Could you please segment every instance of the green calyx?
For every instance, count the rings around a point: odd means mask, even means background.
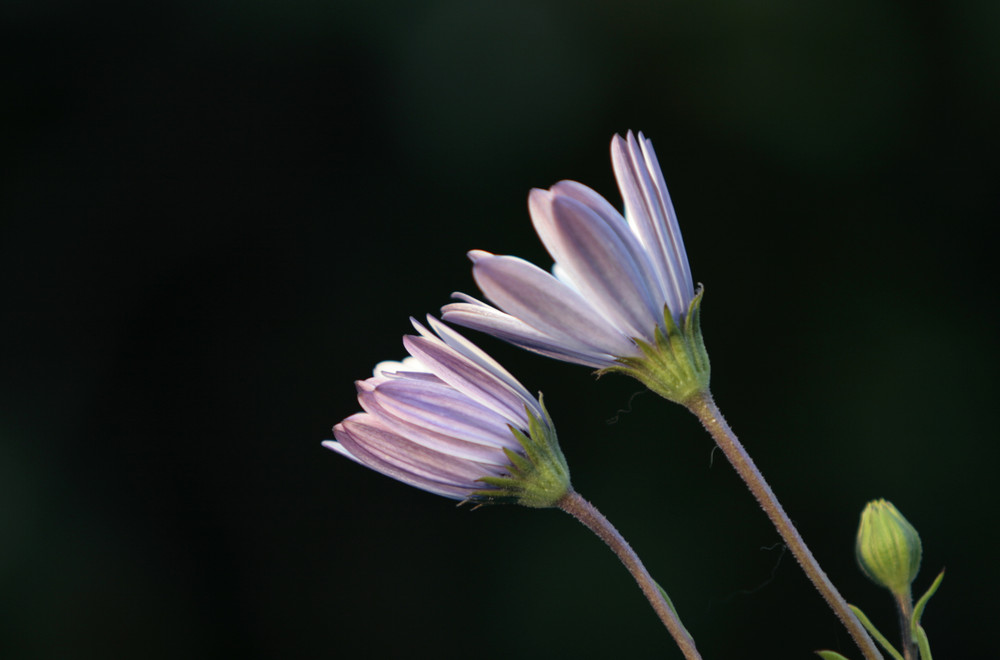
[[[700,286],[679,326],[668,307],[664,307],[664,322],[666,333],[658,326],[654,329],[654,341],[650,343],[638,338],[633,338],[641,352],[642,356],[617,358],[619,364],[599,370],[598,374],[617,372],[634,377],[651,390],[671,401],[684,405],[692,398],[708,391],[710,376],[710,365],[700,326],[700,307],[704,289]]]
[[[875,583],[887,589],[898,597],[909,597],[910,586],[919,569],[922,551],[920,538],[916,530],[891,503],[881,499],[869,502],[862,513],[856,540],[856,558],[863,572]]]
[[[509,428],[524,450],[524,454],[504,448],[504,451],[511,464],[508,476],[496,477],[485,477],[479,480],[493,488],[474,492],[474,498],[481,502],[511,502],[534,508],[552,508],[570,489],[569,469],[557,440],[555,429],[540,394],[539,399],[543,414],[541,418],[535,416],[531,410],[526,409],[529,420],[528,434],[512,426]]]

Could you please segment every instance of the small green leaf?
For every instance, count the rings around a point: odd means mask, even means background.
[[[923,628],[918,625],[916,632],[916,638],[921,660],[932,660],[932,657],[929,645],[929,640]]]
[[[944,575],[944,570],[942,570],[925,594],[921,597],[915,606],[911,621],[911,628],[915,632],[920,623],[921,618],[926,605],[932,595],[933,596],[943,579]]]
[[[680,619],[679,615],[668,594],[659,583],[654,580],[653,581],[660,593],[663,597],[667,605],[677,618],[678,623],[680,623]],[[690,632],[681,624],[681,628],[690,636]]]
[[[865,628],[880,645],[896,660],[904,660],[903,656],[895,649],[885,636],[881,634],[864,613],[858,607],[848,604],[849,607]]]
[[[932,660],[928,637],[920,624],[920,620],[927,603],[934,594],[942,582],[944,575],[944,570],[938,576],[924,595],[919,600],[914,608],[913,614],[910,622],[911,634],[917,643],[921,660]]]
[[[824,660],[848,660],[846,657],[840,654],[833,651],[825,650],[822,650],[814,652],[818,655]]]

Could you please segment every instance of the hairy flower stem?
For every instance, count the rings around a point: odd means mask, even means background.
[[[905,593],[899,594],[895,597],[900,623],[900,629],[902,640],[903,655],[905,660],[916,660],[920,657],[915,640],[911,631],[911,621],[913,614],[913,607],[912,596],[908,588]]]
[[[723,417],[708,390],[689,398],[685,404],[699,419],[758,501],[808,577],[845,626],[867,660],[882,660],[882,656],[872,640],[820,566],[762,475]]]
[[[556,503],[559,508],[573,516],[603,540],[615,553],[633,576],[654,610],[675,640],[687,660],[701,660],[693,639],[681,623],[678,616],[659,587],[628,543],[606,518],[590,503],[575,491],[571,490]]]

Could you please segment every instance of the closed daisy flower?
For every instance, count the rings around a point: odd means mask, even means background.
[[[405,336],[403,342],[410,356],[401,362],[380,362],[371,378],[357,382],[358,400],[364,411],[350,416],[334,427],[335,441],[326,441],[324,445],[370,468],[418,488],[453,499],[480,501],[513,501],[533,507],[550,507],[569,490],[569,473],[551,421],[541,402],[486,353],[436,319],[427,317],[433,332],[414,320],[419,336]]]

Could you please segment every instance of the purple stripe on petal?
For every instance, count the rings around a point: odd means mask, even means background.
[[[663,308],[655,302],[646,284],[645,274],[618,236],[593,210],[574,199],[557,195],[550,202],[546,220],[542,220],[539,213],[531,214],[537,225],[543,222],[548,223],[549,242],[550,250],[557,254],[557,261],[571,276],[586,298],[596,303],[629,337],[649,337]]]
[[[385,379],[381,382],[388,380],[393,380],[401,378],[414,381],[419,381],[431,383],[443,384],[443,381],[433,374],[424,372],[416,372],[402,371],[391,374],[391,378]]]
[[[474,402],[460,393],[447,386],[428,387],[422,383],[413,383],[400,380],[383,384],[373,392],[362,394],[359,399],[366,411],[381,417],[391,416],[403,422],[438,433],[462,439],[467,444],[473,443],[499,451],[500,446],[519,450],[519,444],[508,428],[509,423],[505,418]]]
[[[602,368],[615,364],[614,356],[584,346],[575,341],[560,341],[535,329],[516,318],[463,294],[457,293],[452,296],[469,302],[447,304],[442,309],[443,317],[446,321],[488,334],[527,350],[549,357],[594,368]]]
[[[436,334],[436,337],[415,320],[411,319],[415,327],[422,336],[430,340],[439,340],[502,381],[523,400],[536,415],[541,415],[541,408],[535,399],[517,379],[486,353],[467,339],[430,315],[427,315],[427,321]]]
[[[619,212],[602,196],[591,188],[581,183],[570,180],[562,180],[549,188],[552,195],[572,198],[591,208],[604,222],[615,229],[616,233],[628,232],[627,224]]]
[[[507,472],[504,467],[485,465],[443,454],[414,443],[406,438],[389,430],[376,418],[365,413],[353,415],[334,427],[334,436],[351,454],[367,464],[366,458],[377,459],[380,463],[379,470],[395,478],[401,478],[398,474],[409,475],[411,479],[421,479],[427,482],[464,488],[477,488],[478,480],[485,476],[498,476]]]
[[[580,341],[575,338],[563,335],[555,336],[528,324],[522,320],[468,295],[460,292],[454,292],[451,297],[464,302],[460,303],[452,303],[441,308],[449,313],[460,311],[475,315],[480,315],[485,319],[496,320],[499,329],[513,336],[522,337],[524,342],[542,344],[550,343],[553,348],[559,347],[565,349],[569,353],[579,353],[583,355],[590,355],[607,356],[607,354],[594,350],[591,346]]]
[[[613,165],[626,205],[629,221],[654,259],[667,287],[667,304],[676,317],[686,312],[685,302],[691,298],[685,295],[684,267],[678,261],[668,226],[668,213],[662,204],[653,181],[649,167],[641,148],[630,130],[625,139],[616,135],[612,142]]]
[[[323,441],[323,446],[333,450],[351,459],[360,464],[406,484],[434,494],[457,500],[465,499],[483,486],[475,487],[461,486],[437,481],[418,476],[385,461],[359,447],[355,444],[353,450],[359,452],[357,456],[345,448],[342,443],[331,441]]]
[[[674,291],[671,281],[671,277],[664,259],[654,218],[647,209],[640,185],[640,176],[635,170],[635,165],[628,150],[628,145],[624,139],[617,135],[613,138],[611,147],[613,168],[626,211],[625,218],[647,253],[661,283],[665,296],[665,301],[669,303]]]
[[[453,349],[440,342],[434,342],[422,337],[406,336],[403,340],[408,351],[422,360],[437,376],[464,395],[501,415],[520,428],[527,428],[528,424],[525,411],[525,401],[500,380],[482,369]]]
[[[646,290],[650,292],[650,296],[661,314],[666,293],[650,257],[629,225],[617,210],[603,197],[589,187],[574,181],[561,181],[550,188],[556,196],[566,196],[581,202],[601,217],[607,227],[614,232],[638,269]]]
[[[498,446],[489,446],[470,441],[466,438],[443,434],[431,428],[410,423],[401,418],[383,413],[376,408],[378,419],[388,430],[417,444],[435,452],[480,465],[485,471],[491,469],[505,469],[511,464],[506,454]],[[512,444],[517,445],[512,450],[524,453],[508,428],[508,434],[511,438]]]
[[[630,340],[607,320],[577,292],[548,273],[522,259],[506,256],[489,256],[475,261],[473,273],[477,283],[489,299],[505,312],[519,319],[559,341],[565,341],[616,356],[632,355],[635,350]]]
[[[651,174],[655,192],[661,206],[666,212],[666,225],[673,256],[680,268],[682,291],[685,296],[682,301],[686,310],[687,305],[694,296],[694,287],[688,259],[677,217],[657,158],[651,141],[645,138],[640,131],[638,141],[644,147],[643,151],[647,168]]]

